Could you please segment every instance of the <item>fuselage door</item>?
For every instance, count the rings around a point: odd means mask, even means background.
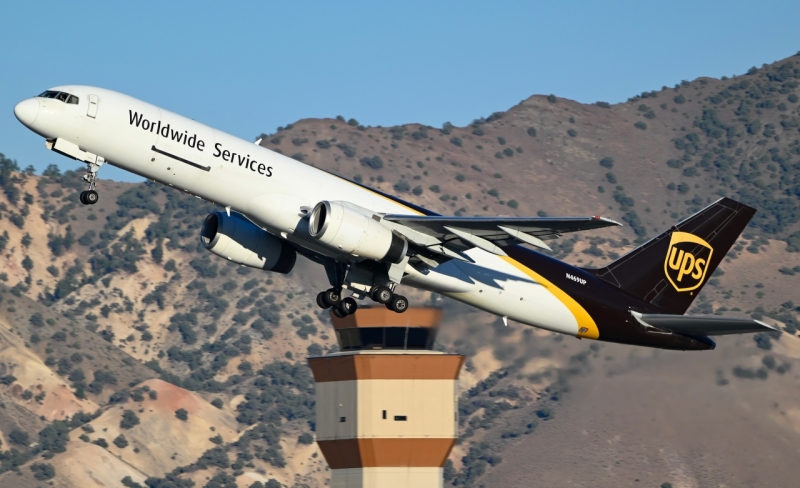
[[[97,95],[90,94],[88,97],[88,107],[87,116],[92,118],[96,118],[98,108],[99,100]]]

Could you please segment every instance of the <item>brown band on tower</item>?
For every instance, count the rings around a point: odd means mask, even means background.
[[[382,307],[374,307],[370,308],[359,308],[358,313],[339,318],[331,313],[332,321],[335,329],[384,327],[415,327],[430,328],[437,327],[441,321],[442,310],[437,308],[410,308],[404,313],[397,313]]]
[[[318,444],[331,469],[341,469],[371,467],[443,467],[456,440],[452,438],[372,438],[363,439],[317,440]]]
[[[433,354],[417,355],[393,354],[356,354],[354,355],[308,358],[309,363],[316,383],[324,382],[358,380],[391,380],[410,379],[433,380],[457,380],[459,372],[464,360],[464,356],[458,355]]]

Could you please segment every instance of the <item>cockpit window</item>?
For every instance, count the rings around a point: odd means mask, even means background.
[[[47,90],[36,97],[56,99],[69,104],[79,104],[79,98],[73,95],[63,92],[53,91]]]

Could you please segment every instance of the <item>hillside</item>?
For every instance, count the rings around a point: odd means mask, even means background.
[[[784,486],[797,474],[800,434],[800,339],[797,332],[800,274],[800,112],[798,108],[800,57],[795,56],[730,79],[703,78],[635,96],[626,103],[586,105],[554,96],[534,96],[505,111],[479,118],[467,127],[409,125],[393,127],[363,127],[354,119],[305,119],[260,137],[261,144],[322,169],[394,194],[447,215],[604,215],[627,225],[554,241],[554,255],[581,266],[599,267],[722,195],[754,205],[759,213],[693,306],[692,313],[752,316],[780,325],[781,333],[721,339],[713,353],[674,353],[580,341],[513,324],[506,328],[495,317],[422,292],[406,293],[417,303],[435,303],[446,309],[438,347],[469,356],[461,378],[461,437],[445,473],[455,486],[529,485],[544,479],[548,486],[707,486]],[[304,358],[336,349],[328,317],[313,304],[314,293],[328,285],[320,268],[302,259],[290,276],[274,275],[236,266],[210,255],[198,243],[200,225],[213,206],[189,195],[153,183],[131,184],[100,181],[101,204],[80,206],[81,175],[51,167],[40,176],[19,170],[19,164],[2,156],[0,160],[0,462],[0,486],[123,486],[223,486],[326,486],[327,469],[313,440],[313,383]]]

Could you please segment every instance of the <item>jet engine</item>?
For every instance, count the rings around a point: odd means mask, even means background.
[[[405,256],[408,248],[408,243],[405,238],[396,234],[388,227],[371,217],[346,206],[339,202],[322,201],[315,206],[310,215],[309,226],[310,235],[321,243],[346,253],[365,258],[392,263],[400,263]]]
[[[238,264],[285,274],[291,272],[296,260],[296,252],[293,247],[276,237],[260,228],[240,214],[231,211],[230,216],[223,212],[216,212],[207,216],[201,229],[201,243],[212,253]]]

